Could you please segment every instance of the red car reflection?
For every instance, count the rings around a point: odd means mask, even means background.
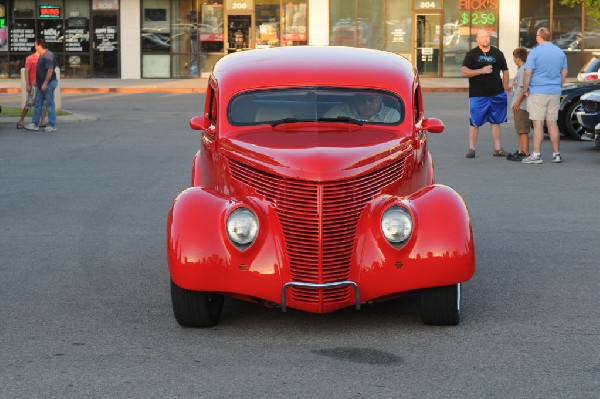
[[[167,248],[173,308],[176,320],[185,327],[208,327],[219,323],[225,295],[276,307],[322,313],[392,298],[409,291],[420,290],[422,319],[426,324],[456,325],[460,317],[460,287],[475,271],[474,243],[468,210],[460,195],[447,186],[434,184],[434,168],[427,144],[427,133],[441,133],[445,125],[437,118],[425,118],[420,83],[414,67],[400,55],[374,50],[339,47],[304,47],[300,46],[247,51],[226,56],[215,65],[209,80],[204,112],[190,121],[191,128],[201,132],[201,146],[193,161],[191,187],[179,194],[173,202],[167,221]]]

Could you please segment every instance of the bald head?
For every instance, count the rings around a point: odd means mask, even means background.
[[[490,35],[488,31],[483,29],[479,29],[477,33],[476,40],[479,46],[482,51],[489,51],[490,45]]]

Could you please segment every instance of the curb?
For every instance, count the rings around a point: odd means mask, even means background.
[[[97,120],[97,118],[92,116],[74,113],[68,115],[57,116],[57,122],[65,123],[80,122],[92,122]],[[7,124],[11,124],[16,125],[20,118],[18,117],[2,117],[0,113],[0,124],[4,125]]]

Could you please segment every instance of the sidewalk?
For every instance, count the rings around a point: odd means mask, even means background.
[[[59,85],[61,93],[111,92],[132,93],[204,93],[206,90],[207,78],[199,78],[197,79],[62,79]],[[468,92],[468,80],[465,78],[421,78],[422,87],[424,92]],[[0,93],[20,93],[21,87],[20,79],[0,79]]]

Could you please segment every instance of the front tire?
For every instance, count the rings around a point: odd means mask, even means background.
[[[581,138],[585,132],[585,128],[578,122],[576,113],[583,110],[582,101],[578,99],[574,103],[570,105],[566,113],[565,114],[563,123],[564,127],[564,132],[566,136],[572,139],[577,140],[581,140]]]
[[[461,283],[452,285],[440,287],[429,288],[421,290],[421,294],[420,311],[423,322],[428,325],[449,326],[458,324],[460,319]]]
[[[178,323],[184,327],[201,328],[212,327],[218,324],[221,314],[224,302],[224,295],[210,292],[201,292],[184,289],[178,286],[171,279],[171,296],[174,315]]]

